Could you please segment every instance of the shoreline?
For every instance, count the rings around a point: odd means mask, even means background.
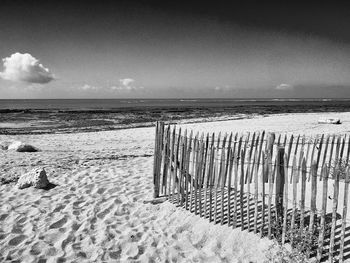
[[[30,123],[23,126],[23,124],[4,122],[0,123],[0,135],[25,135],[48,134],[66,134],[90,132],[112,131],[141,128],[153,127],[156,121],[163,121],[167,124],[174,125],[178,125],[202,123],[221,122],[238,120],[243,119],[261,118],[284,115],[295,114],[303,115],[304,114],[341,114],[349,112],[350,111],[334,111],[290,112],[266,113],[259,114],[257,113],[250,113],[248,114],[238,113],[234,115],[224,114],[219,116],[191,117],[180,117],[164,119],[166,118],[155,119],[151,121],[143,122],[133,122],[128,124],[98,125],[87,126],[89,119],[82,126],[65,126],[61,127],[39,126],[31,126]],[[51,121],[48,120],[44,121],[40,121],[46,124]],[[106,120],[101,117],[101,121]]]

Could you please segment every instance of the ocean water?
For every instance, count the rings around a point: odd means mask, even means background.
[[[350,99],[44,99],[12,100],[0,100],[0,112],[7,112],[21,110],[65,110],[74,111],[97,110],[106,110],[104,111],[126,108],[138,108],[147,107],[156,108],[160,107],[163,108],[196,107],[203,108],[212,107],[217,108],[239,106],[282,106],[286,105],[291,106],[301,106],[310,105],[316,108],[319,107],[328,106],[337,107],[350,106]]]
[[[339,112],[350,111],[350,99],[258,99],[138,99],[105,99],[101,100],[83,99],[60,100],[0,100],[0,134],[20,134],[61,133],[96,131],[151,126],[158,120],[174,123],[179,121],[186,122],[201,121],[205,120],[246,118],[252,115],[264,115],[280,113],[315,112]]]

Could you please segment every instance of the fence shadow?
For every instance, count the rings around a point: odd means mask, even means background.
[[[179,195],[177,193],[168,196],[168,201],[179,207],[181,207],[198,216],[206,219],[215,224],[226,225],[230,227],[256,233],[262,237],[267,237],[269,232],[274,239],[280,239],[282,232],[282,225],[278,225],[276,218],[276,208],[272,203],[270,208],[271,216],[271,221],[269,224],[268,199],[268,194],[263,202],[261,195],[259,200],[254,199],[254,194],[241,193],[232,189],[229,196],[227,188],[221,189],[212,189],[208,188],[195,191],[191,193]],[[331,233],[332,213],[325,214],[325,231],[320,263],[328,261]],[[336,214],[336,219],[333,255],[335,262],[338,262],[341,240],[341,232],[342,222],[340,214]],[[295,223],[297,232],[302,230],[307,231],[310,223],[310,211],[304,211],[303,228],[301,225],[301,211],[296,208],[295,215]],[[311,247],[310,253],[310,257],[313,258],[317,256],[319,229],[321,218],[319,215],[315,215],[314,222],[315,231],[313,232],[314,242]],[[344,251],[343,260],[350,259],[350,226],[345,228],[344,243]],[[287,214],[287,225],[290,225],[293,209],[289,208]],[[287,233],[286,243],[290,242]],[[186,195],[188,200],[182,197]]]
[[[170,202],[214,223],[253,232],[261,236],[276,239],[281,243],[290,243],[292,247],[312,257],[316,257],[318,261],[325,261],[328,257],[331,262],[350,259],[350,227],[345,228],[347,221],[347,210],[350,182],[350,136],[321,134],[309,139],[302,135],[265,133],[265,131],[242,134],[237,133],[223,134],[200,133],[170,126],[166,127],[163,122],[156,122],[155,148],[153,174],[154,184],[154,198],[166,196]],[[330,192],[333,193],[333,202],[327,205]],[[331,205],[332,213],[325,215],[325,211]],[[342,211],[342,217],[335,212]]]

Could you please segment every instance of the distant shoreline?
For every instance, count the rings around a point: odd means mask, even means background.
[[[147,127],[153,126],[156,121],[164,121],[168,123],[193,123],[250,118],[256,116],[267,116],[276,114],[295,113],[349,112],[350,112],[350,101],[283,101],[251,101],[223,100],[205,100],[193,101],[189,100],[184,101],[174,100],[170,101],[158,100],[141,103],[129,103],[127,107],[123,101],[107,100],[91,102],[90,106],[83,102],[72,100],[68,104],[64,101],[59,101],[53,104],[49,101],[32,102],[32,108],[27,108],[28,101],[17,104],[11,104],[13,108],[8,108],[1,104],[0,111],[0,134],[9,135],[32,134],[74,133],[85,132],[92,132]]]

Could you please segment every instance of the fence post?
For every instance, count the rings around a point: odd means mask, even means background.
[[[271,133],[269,132],[267,136],[267,143],[266,145],[267,149],[265,149],[271,153],[272,156],[273,152],[273,147],[275,139],[275,133]]]
[[[276,185],[276,194],[275,198],[276,212],[276,218],[278,222],[282,222],[278,220],[282,220],[283,216],[283,196],[285,179],[284,168],[284,154],[285,150],[284,147],[278,147],[277,152],[276,160],[277,164]]]
[[[156,124],[155,139],[154,160],[153,172],[154,186],[154,198],[160,197],[159,196],[160,178],[161,156],[161,152],[163,140],[164,128],[164,122],[157,122]]]
[[[270,153],[271,159],[273,155],[273,147],[275,139],[275,133],[268,133],[267,136],[266,148],[265,151],[268,157],[268,153]],[[272,172],[270,171],[269,171],[263,175],[265,176],[264,181],[264,182],[268,182],[269,178],[268,177],[269,172]]]
[[[157,157],[158,151],[157,153],[158,147],[158,135],[159,127],[159,123],[157,120],[155,130],[155,138],[154,155],[153,171],[153,175],[154,193],[154,198],[158,197],[157,194],[156,186],[157,178],[157,173],[156,169],[157,165]]]

